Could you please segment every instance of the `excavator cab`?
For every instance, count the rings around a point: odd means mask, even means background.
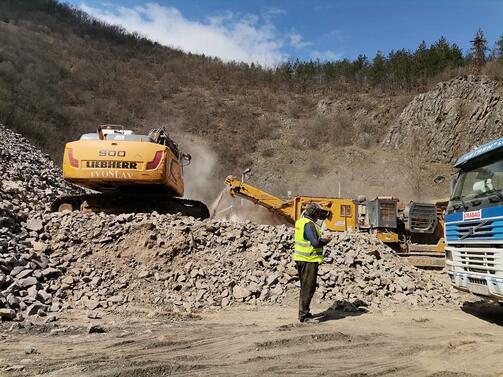
[[[164,128],[157,128],[151,130],[148,135],[155,143],[167,146],[176,156],[182,167],[189,166],[193,156],[187,153],[183,153],[179,145],[174,142]]]
[[[180,160],[182,155],[178,146],[169,136],[166,132],[164,128],[157,128],[151,130],[148,135],[151,138],[152,142],[166,146],[174,153],[178,160]]]

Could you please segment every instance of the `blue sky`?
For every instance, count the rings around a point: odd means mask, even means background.
[[[402,48],[415,49],[423,39],[429,44],[443,35],[451,42],[455,42],[466,51],[475,32],[480,27],[484,32],[491,48],[498,37],[503,34],[503,0],[350,0],[316,1],[294,0],[289,1],[267,0],[246,1],[242,0],[195,1],[169,0],[146,1],[128,0],[72,0],[68,2],[106,21],[123,25],[126,29],[139,32],[161,43],[192,52],[221,57],[224,61],[234,60],[273,65],[290,58],[330,60],[345,58],[352,59],[362,53],[372,58],[378,50],[385,52]]]

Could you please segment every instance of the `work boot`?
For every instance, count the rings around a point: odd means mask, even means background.
[[[310,323],[312,324],[321,322],[318,319],[310,317],[307,317],[300,321],[303,323]]]

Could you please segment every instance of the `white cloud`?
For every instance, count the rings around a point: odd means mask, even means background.
[[[288,12],[284,9],[278,8],[276,8],[272,7],[274,8],[270,8],[266,9],[263,13],[263,16],[266,21],[271,21],[275,18],[279,16],[285,15]]]
[[[340,42],[348,40],[350,37],[344,30],[336,29],[334,29],[329,32],[324,34],[321,38],[328,40],[334,40],[334,39]]]
[[[205,22],[192,21],[184,17],[177,8],[164,6],[154,3],[149,3],[144,5],[131,8],[119,6],[109,6],[105,9],[100,9],[81,4],[81,9],[95,17],[111,24],[117,24],[132,32],[137,32],[159,43],[189,52],[218,57],[225,61],[240,61],[249,63],[254,62],[266,66],[273,66],[286,60],[286,55],[281,51],[285,43],[268,17],[260,17],[253,15],[241,16],[228,12],[218,16],[209,17]],[[300,35],[297,43],[302,43],[303,39]]]
[[[296,49],[301,49],[306,47],[312,45],[312,43],[308,41],[307,41],[299,34],[295,32],[293,32],[288,35],[289,41],[289,45],[290,45]]]
[[[315,51],[311,51],[311,57],[314,59],[318,59],[322,61],[333,61],[341,59],[343,55],[342,53],[339,53],[332,50],[323,50],[325,51],[313,50]]]

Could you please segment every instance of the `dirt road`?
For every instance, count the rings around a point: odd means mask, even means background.
[[[295,305],[254,308],[245,306],[200,315],[192,318],[134,310],[124,315],[108,315],[101,319],[87,319],[86,313],[78,312],[60,319],[55,327],[24,329],[8,331],[4,325],[0,338],[0,376],[36,375],[49,376],[157,376],[194,375],[205,376],[240,375],[397,376],[462,376],[503,375],[503,309],[493,305],[470,305],[463,309],[407,310],[391,310],[378,313],[347,313],[340,311],[331,311],[322,323],[303,325],[295,323]],[[88,334],[87,327],[88,323],[98,323],[104,326],[106,333]],[[25,353],[26,346],[34,346],[37,350],[31,354]],[[324,308],[319,305],[315,309],[321,312]]]

